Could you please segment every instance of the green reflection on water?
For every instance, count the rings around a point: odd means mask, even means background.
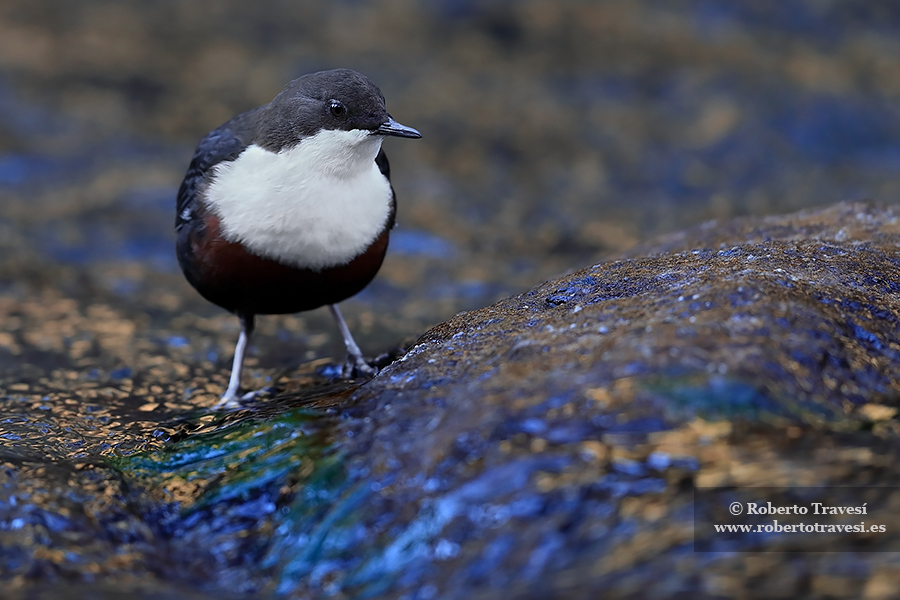
[[[258,553],[244,561],[244,568],[264,573],[272,588],[285,592],[293,589],[324,556],[333,559],[358,542],[350,532],[354,521],[354,509],[369,495],[366,482],[350,485],[341,453],[337,451],[333,440],[336,417],[315,409],[295,408],[274,416],[262,418],[240,417],[229,423],[217,423],[189,433],[160,450],[111,459],[112,463],[163,501],[176,503],[180,521],[169,530],[211,527],[210,523],[218,519],[221,525],[213,530],[214,535],[261,537]],[[260,506],[266,504],[269,509],[253,512]]]

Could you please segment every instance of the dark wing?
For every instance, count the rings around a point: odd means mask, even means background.
[[[381,149],[375,159],[376,164],[379,168],[380,171],[388,181],[391,188],[391,208],[388,220],[388,229],[392,229],[395,225],[396,209],[396,196],[392,185],[390,182],[390,168],[388,160],[383,149]]]
[[[211,169],[219,162],[235,160],[249,144],[248,140],[252,138],[252,128],[253,116],[257,109],[238,116],[206,135],[199,143],[177,195],[176,204],[176,231],[192,219],[198,194]]]

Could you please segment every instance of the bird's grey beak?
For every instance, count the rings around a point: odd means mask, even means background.
[[[405,126],[395,121],[392,117],[388,116],[388,120],[376,129],[375,133],[388,136],[394,136],[408,138],[421,138],[422,136],[420,132],[410,127]]]

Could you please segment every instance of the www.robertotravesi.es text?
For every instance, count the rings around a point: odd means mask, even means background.
[[[836,525],[815,523],[809,524],[800,523],[796,524],[780,524],[776,519],[770,523],[764,524],[714,524],[715,531],[719,533],[883,533],[887,530],[885,525],[866,525],[864,521],[857,524]]]

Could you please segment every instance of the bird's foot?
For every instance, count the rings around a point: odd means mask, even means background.
[[[351,356],[344,362],[340,364],[331,364],[323,365],[315,370],[319,375],[333,380],[344,379],[353,379],[365,377],[372,377],[380,370],[375,366],[362,359],[358,360]]]
[[[370,360],[366,360],[361,357],[350,355],[344,363],[338,365],[332,364],[321,367],[316,370],[320,375],[334,379],[352,379],[366,377],[372,377],[376,375],[405,353],[403,348],[396,348],[381,354]]]
[[[254,401],[262,397],[274,394],[276,390],[272,387],[266,387],[254,391],[248,392],[242,395],[233,392],[224,394],[216,404],[211,407],[212,410],[219,410],[223,409],[230,410],[242,408],[244,404]]]
[[[346,378],[371,377],[377,374],[379,369],[366,361],[360,356],[355,357],[350,356],[346,362],[342,365],[342,377]]]

